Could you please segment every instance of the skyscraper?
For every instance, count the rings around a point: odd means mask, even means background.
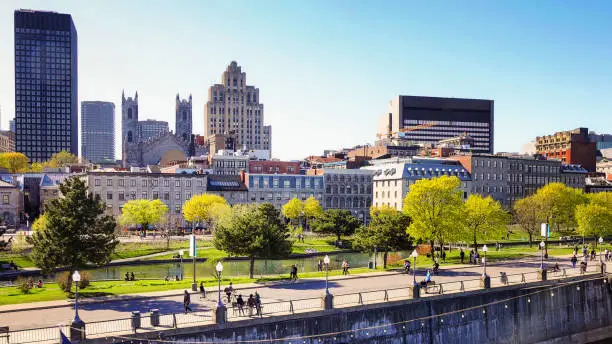
[[[91,162],[100,162],[108,159],[115,160],[115,107],[113,103],[100,101],[82,101],[81,106],[81,153],[83,157]]]
[[[242,72],[236,62],[232,61],[222,76],[222,84],[215,84],[209,88],[208,99],[205,109],[205,136],[209,138],[217,134],[227,134],[235,138],[236,148],[243,148],[259,150],[271,150],[271,136],[265,136],[271,134],[271,127],[264,129],[264,106],[260,102],[259,89],[253,86],[246,86],[246,73]]]
[[[14,12],[15,84],[15,108],[16,150],[25,154],[33,161],[38,162],[48,160],[54,153],[65,150],[78,155],[78,108],[77,35],[77,31],[70,15],[51,12],[24,10],[18,10]]]
[[[156,136],[162,134],[169,132],[169,127],[168,122],[149,119],[138,122],[138,134],[141,141],[146,141],[146,140]]]

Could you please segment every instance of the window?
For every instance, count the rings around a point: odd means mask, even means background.
[[[132,187],[136,187],[136,181],[137,180],[133,179],[131,180],[130,181],[130,186]]]
[[[180,187],[180,180],[176,180],[175,183],[175,187]]]
[[[185,187],[191,187],[191,181],[190,180],[186,180],[185,183]]]
[[[164,195],[164,200],[169,200],[169,192],[165,192]]]
[[[6,193],[2,195],[3,199],[3,204],[9,204],[9,199],[10,201],[9,194],[6,194]]]
[[[118,183],[120,187],[124,187],[125,185],[125,181],[124,179],[120,179],[119,178]]]
[[[107,200],[111,200],[113,199],[113,195],[112,192],[107,192]]]
[[[180,200],[180,192],[176,192],[175,194],[175,198],[176,200]]]
[[[164,187],[169,187],[169,181],[170,180],[166,179],[164,181]]]
[[[121,191],[118,195],[119,202],[120,201],[124,201],[125,199],[124,193],[122,192]]]
[[[142,187],[146,187],[147,185],[147,180],[145,179],[143,180],[142,181]]]
[[[153,194],[153,199],[156,200],[159,198],[159,193],[156,191],[154,191]]]
[[[159,180],[155,179],[151,181],[152,185],[153,186],[157,187],[158,185],[158,181]]]
[[[113,182],[112,184],[112,179],[107,179],[107,186],[112,186]]]
[[[95,179],[94,184],[96,186],[100,186],[101,184],[101,180],[99,179]]]
[[[184,199],[189,200],[190,199],[192,195],[191,196],[191,192],[187,192],[186,194],[186,198]]]
[[[142,198],[140,199],[147,199],[147,192],[142,192]]]
[[[130,198],[131,200],[135,200],[136,198],[136,192],[131,192],[130,194]]]
[[[180,206],[181,205],[176,205],[175,208],[175,213],[178,214],[179,214],[181,209]]]

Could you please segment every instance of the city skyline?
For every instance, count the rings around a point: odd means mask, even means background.
[[[261,89],[261,100],[266,106],[266,122],[274,127],[273,156],[282,159],[297,159],[331,149],[374,142],[378,119],[386,110],[388,101],[399,95],[490,99],[495,101],[495,151],[519,151],[523,144],[537,136],[578,127],[586,127],[599,133],[612,132],[608,118],[611,69],[604,64],[612,55],[605,16],[609,4],[558,7],[552,2],[543,2],[536,8],[529,8],[526,2],[492,6],[474,1],[467,6],[439,1],[428,5],[388,3],[374,5],[341,2],[327,8],[320,2],[298,3],[265,2],[232,4],[185,2],[176,3],[112,2],[82,4],[77,2],[10,1],[0,4],[0,62],[0,87],[3,129],[14,115],[13,12],[21,7],[70,14],[79,30],[79,101],[110,101],[119,107],[121,90],[132,95],[137,90],[143,99],[140,105],[141,117],[167,121],[174,128],[175,93],[193,95],[193,132],[204,134],[204,109],[208,87],[218,82],[219,70],[235,59],[249,74],[249,81]],[[231,17],[215,16],[214,13],[234,13]],[[173,25],[157,25],[162,20]]]

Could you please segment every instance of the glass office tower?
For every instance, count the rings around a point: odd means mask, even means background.
[[[15,113],[16,151],[23,153],[35,162],[47,161],[54,153],[64,150],[77,155],[78,151],[77,36],[75,26],[70,15],[51,12],[24,10],[18,10],[14,12],[15,76]]]

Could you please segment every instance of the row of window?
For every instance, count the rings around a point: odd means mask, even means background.
[[[133,191],[128,193],[122,192],[118,192],[117,197],[119,201],[133,200],[137,200],[137,192]],[[153,191],[151,195],[153,200],[160,199],[160,193],[157,191]],[[171,198],[170,192],[165,192],[162,194],[163,200],[167,201]],[[106,195],[106,200],[113,200],[114,193],[109,191]],[[139,199],[148,199],[148,192],[141,192]],[[181,195],[180,191],[173,194],[175,200],[181,200]],[[185,200],[189,200],[192,196],[192,192],[186,192],[184,197]]]
[[[148,180],[143,178],[140,183],[142,187],[149,187],[147,186],[155,187],[159,186],[159,179],[154,179]],[[192,186],[192,180],[186,179],[188,180],[174,180],[174,187],[181,187],[181,185],[188,188]],[[117,186],[122,187],[126,187],[126,179],[117,179]],[[94,178],[94,186],[102,186],[102,178]],[[129,179],[129,186],[133,187],[137,186],[137,179]],[[172,182],[168,179],[163,179],[163,187],[169,187]],[[113,186],[114,181],[109,177],[106,181],[106,186]],[[197,180],[196,183],[197,187],[203,187],[203,180]]]
[[[489,123],[487,122],[460,121],[445,121],[419,120],[405,119],[403,122],[408,125],[418,125],[429,124],[433,123],[435,125],[432,127],[437,127],[438,125],[455,126],[461,126],[484,127],[489,127]]]
[[[256,177],[250,176],[250,185],[254,188],[270,188],[268,187],[277,188],[281,187],[284,188],[294,188],[298,189],[303,188],[323,188],[323,182],[322,178],[308,178],[304,177],[292,178],[282,178],[282,184],[278,177]]]
[[[316,194],[312,193],[305,193],[297,194],[299,193],[281,192],[274,193],[268,192],[269,193],[261,192],[249,192],[250,200],[253,201],[286,201],[293,198],[301,198],[301,200],[305,200],[310,197],[314,197],[318,200],[322,200],[322,195],[319,193]]]

